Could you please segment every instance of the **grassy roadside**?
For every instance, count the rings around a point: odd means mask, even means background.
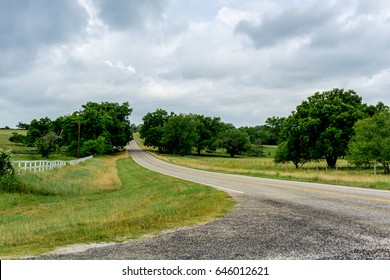
[[[380,173],[382,172],[379,168],[375,176],[372,169],[367,169],[349,168],[346,160],[340,159],[338,163],[340,167],[336,170],[326,169],[326,161],[306,164],[303,169],[297,169],[291,164],[275,164],[273,161],[274,148],[270,147],[265,148],[269,156],[263,157],[243,157],[231,158],[227,155],[222,154],[197,156],[198,155],[180,156],[164,154],[160,154],[148,147],[144,147],[142,141],[138,139],[137,143],[142,147],[159,159],[175,164],[203,170],[226,173],[268,178],[323,183],[348,186],[377,189],[390,190],[390,176]]]
[[[122,241],[148,234],[158,233],[163,230],[207,221],[224,215],[235,204],[228,195],[215,189],[173,178],[150,171],[141,167],[125,154],[120,156],[95,158],[82,164],[78,167],[67,167],[38,174],[35,179],[21,178],[40,190],[40,194],[0,193],[0,259],[16,258],[20,256],[41,254],[60,246],[79,243]]]

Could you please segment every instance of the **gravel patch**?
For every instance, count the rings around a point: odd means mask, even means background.
[[[69,259],[74,260],[89,259],[118,260],[122,259],[131,260],[199,260],[272,259],[281,260],[328,259],[371,260],[390,259],[390,230],[388,225],[375,226],[368,221],[359,220],[342,216],[332,212],[280,201],[238,194],[230,194],[239,202],[234,210],[223,218],[209,223],[165,232],[157,236],[151,236],[120,243],[94,244],[83,244],[66,247],[32,259]]]

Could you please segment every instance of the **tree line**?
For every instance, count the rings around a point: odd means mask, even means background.
[[[368,105],[362,102],[362,98],[354,91],[335,88],[329,91],[315,93],[302,102],[288,117],[272,117],[267,119],[265,125],[253,127],[244,127],[236,128],[231,124],[224,123],[218,118],[192,114],[181,114],[169,113],[163,109],[159,109],[144,116],[140,131],[140,135],[144,140],[145,145],[155,147],[161,152],[184,155],[191,153],[194,148],[199,155],[203,151],[212,152],[219,148],[224,148],[231,157],[244,153],[251,155],[262,155],[262,144],[279,145],[274,159],[276,163],[291,162],[298,168],[309,162],[325,160],[330,168],[335,168],[339,157],[347,157],[350,162],[358,166],[371,165],[377,163],[382,164],[386,173],[390,173],[390,116],[389,107],[380,102],[376,105]]]
[[[354,90],[335,89],[328,91],[315,93],[302,102],[288,117],[269,117],[264,125],[237,128],[231,124],[222,122],[220,118],[193,114],[181,114],[169,113],[163,109],[158,109],[145,115],[139,130],[145,145],[155,147],[161,152],[182,155],[191,154],[194,150],[198,155],[203,151],[211,153],[222,147],[232,157],[241,154],[252,156],[259,156],[263,155],[262,145],[279,145],[274,159],[276,163],[291,162],[298,168],[309,162],[325,160],[330,168],[335,167],[340,157],[347,157],[350,162],[359,166],[366,166],[378,163],[382,164],[386,173],[390,173],[390,108],[380,101],[376,106],[364,104],[361,98]],[[94,154],[109,154],[122,147],[132,138],[132,131],[134,127],[129,120],[132,110],[127,102],[122,104],[106,102],[99,103],[89,102],[80,110],[52,121],[47,117],[32,121],[28,124],[19,123],[18,128],[28,128],[27,135],[14,134],[10,140],[23,143],[28,146],[38,148],[42,155],[48,157],[54,150],[61,149],[72,156],[84,156]]]
[[[22,143],[27,146],[37,148],[43,157],[47,157],[53,152],[59,149],[70,155],[75,156],[82,157],[90,155],[98,155],[109,154],[125,146],[132,137],[132,130],[129,118],[132,112],[132,109],[127,102],[122,104],[106,102],[99,103],[89,102],[81,107],[81,109],[69,115],[59,117],[55,120],[45,117],[38,120],[34,119],[28,124],[19,123],[18,127],[28,129],[26,136],[16,133],[10,138],[10,141]]]
[[[196,114],[181,114],[169,113],[163,109],[157,109],[156,111],[148,113],[143,117],[143,123],[140,129],[140,137],[144,139],[144,145],[157,148],[161,152],[183,155],[190,154],[194,149],[198,155],[203,151],[210,152],[215,152],[217,148],[225,148],[228,154],[232,157],[239,154],[246,153],[252,155],[259,155],[262,153],[261,144],[265,144],[276,143],[281,123],[280,119],[275,117],[268,119],[265,125],[254,127],[245,127],[237,128],[232,124],[222,122],[219,117],[212,117]]]

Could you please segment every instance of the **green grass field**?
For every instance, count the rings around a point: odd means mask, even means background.
[[[44,253],[59,246],[81,243],[122,241],[142,236],[146,234],[156,234],[163,230],[205,222],[222,216],[235,204],[227,194],[212,188],[158,174],[140,167],[125,153],[120,156],[95,158],[77,166],[68,166],[57,170],[31,174],[23,174],[19,179],[37,191],[30,193],[10,193],[0,192],[0,260]]]

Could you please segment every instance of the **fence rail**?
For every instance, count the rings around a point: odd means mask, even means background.
[[[43,171],[50,170],[68,165],[75,165],[90,159],[94,157],[93,156],[89,156],[87,157],[69,161],[63,161],[57,160],[51,161],[47,160],[21,161],[13,161],[14,168],[18,171],[16,172],[29,171],[38,172]]]

